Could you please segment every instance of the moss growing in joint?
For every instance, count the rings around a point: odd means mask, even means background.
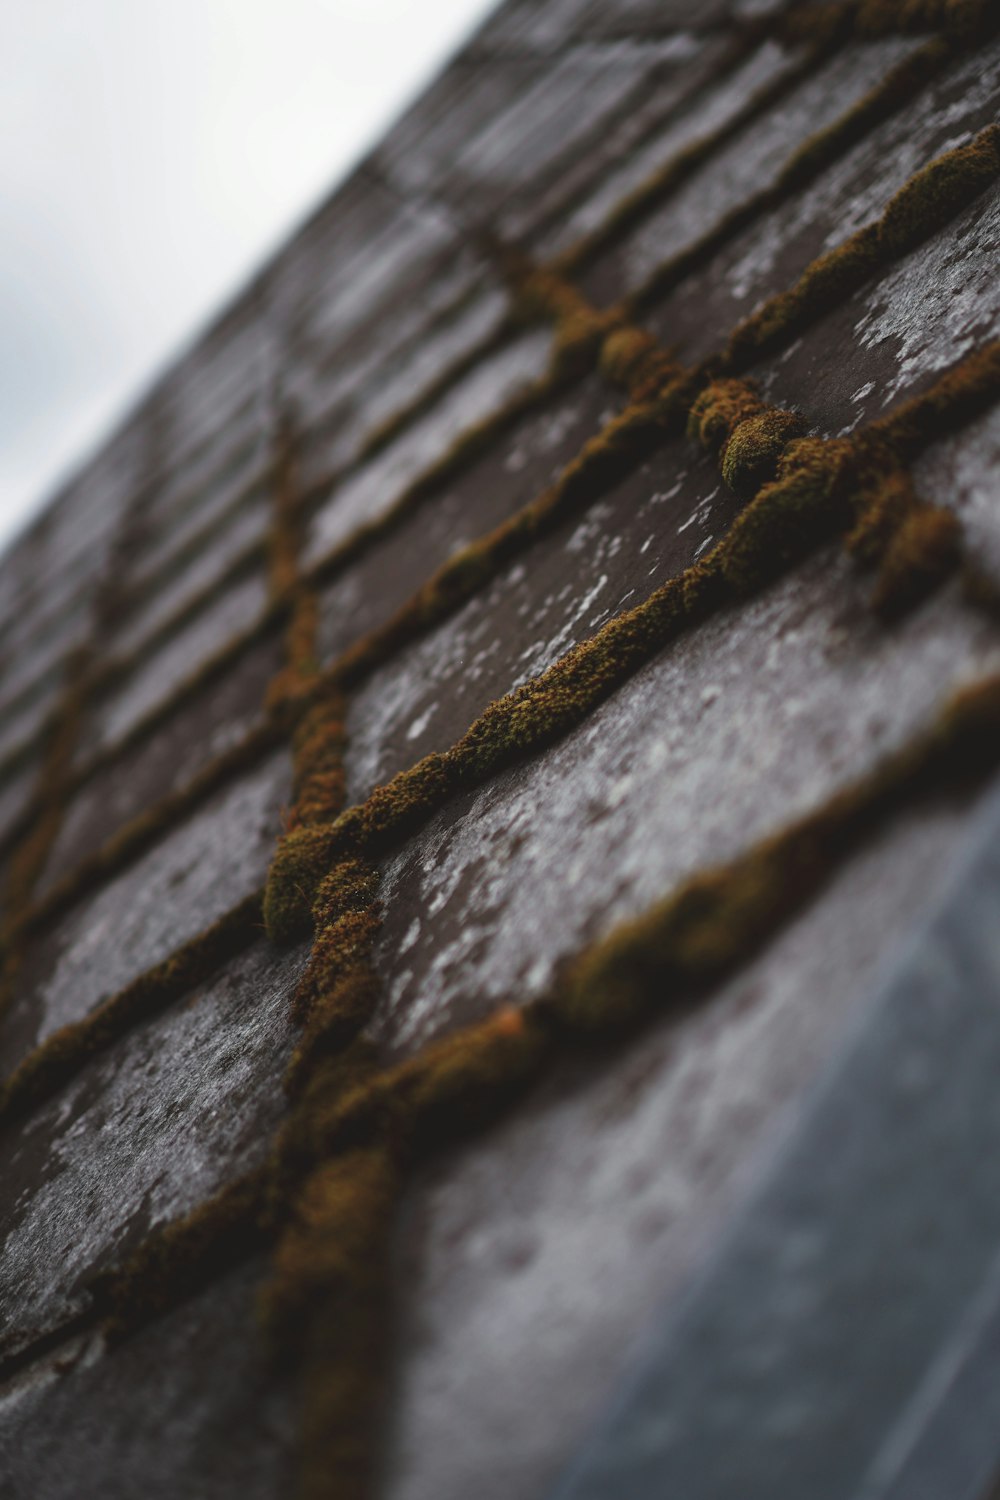
[[[263,900],[263,917],[268,936],[274,943],[287,944],[296,941],[309,932],[312,906],[316,890],[329,866],[332,848],[331,829],[325,825],[315,826],[298,826],[280,837],[268,871]]]
[[[184,1217],[152,1235],[124,1264],[97,1277],[91,1287],[97,1310],[106,1318],[107,1335],[112,1342],[120,1339],[185,1296],[195,1292],[223,1271],[243,1259],[266,1240],[267,1171],[262,1169],[237,1181]]]
[[[892,617],[917,604],[956,568],[960,559],[960,526],[952,512],[922,503],[915,494],[910,473],[896,469],[877,479],[855,499],[856,522],[845,543],[860,565],[879,569],[872,608],[885,617]]]
[[[755,593],[791,565],[845,529],[850,519],[849,494],[858,477],[858,453],[852,441],[802,438],[791,443],[780,460],[776,479],[764,488],[734,521],[728,534],[706,560],[709,565],[716,564],[731,590],[739,597]]]
[[[261,1317],[279,1357],[295,1364],[301,1376],[303,1399],[301,1434],[301,1493],[305,1500],[327,1500],[334,1475],[337,1495],[345,1500],[363,1500],[370,1495],[385,1368],[390,1239],[399,1180],[397,1165],[385,1145],[373,1144],[318,1167],[298,1194],[291,1221],[276,1247],[271,1276],[260,1298]]]
[[[882,560],[872,606],[883,617],[893,617],[919,603],[958,568],[961,556],[961,530],[955,514],[938,507],[922,506],[915,509],[906,517],[893,537]]]
[[[1000,173],[1000,126],[992,125],[985,128],[968,144],[943,154],[914,175],[889,201],[878,223],[878,242],[882,259],[898,257],[945,225],[994,181]]]
[[[864,284],[879,269],[908,252],[947,223],[1000,175],[1000,126],[989,126],[969,144],[943,154],[913,175],[888,203],[880,218],[810,264],[794,287],[772,298],[734,329],[720,362],[724,371],[732,373],[746,368],[759,357],[785,343]]]
[[[296,940],[309,930],[312,904],[318,884],[329,868],[329,826],[343,808],[346,786],[343,766],[345,703],[339,688],[328,683],[298,724],[293,743],[294,786],[293,801],[286,832],[280,838],[267,875],[263,909],[266,928],[273,941],[284,943]]]
[[[492,1123],[534,1080],[550,1053],[552,1034],[543,1005],[524,1009],[505,1007],[485,1021],[428,1046],[416,1056],[346,1090],[323,1116],[322,1137],[314,1137],[313,1148],[325,1151],[350,1149],[388,1133],[395,1143],[400,1159],[409,1163]]]
[[[620,926],[571,964],[548,1004],[560,1023],[585,1036],[627,1030],[651,1012],[684,1005],[750,958],[778,927],[802,909],[815,895],[843,859],[914,795],[946,792],[984,774],[1000,759],[1000,677],[993,677],[955,695],[926,730],[902,750],[886,758],[869,776],[838,794],[813,813],[767,839],[731,863],[699,874],[641,917]]]
[[[963,42],[977,40],[995,30],[1000,19],[991,0],[861,0],[854,22],[854,28],[859,36],[872,37],[896,33],[918,33],[926,31],[940,31]]]

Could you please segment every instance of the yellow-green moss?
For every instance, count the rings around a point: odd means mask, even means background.
[[[896,33],[918,33],[926,31],[941,31],[964,42],[980,39],[996,29],[999,19],[993,0],[861,0],[854,22],[854,28],[859,36],[880,36]]]
[[[900,405],[886,416],[875,421],[868,430],[872,437],[885,445],[899,462],[912,461],[929,445],[988,409],[1000,398],[1000,341],[993,341],[968,356],[937,380],[930,389]]]

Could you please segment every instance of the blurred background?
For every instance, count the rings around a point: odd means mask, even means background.
[[[21,529],[168,359],[291,232],[493,6],[490,0],[189,0],[33,0],[32,6],[5,5],[0,26],[0,547]]]

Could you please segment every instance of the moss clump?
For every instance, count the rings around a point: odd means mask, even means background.
[[[924,506],[916,509],[905,518],[888,547],[882,562],[873,602],[875,610],[885,617],[895,616],[921,602],[958,567],[961,555],[959,523],[953,513],[938,507]]]
[[[729,487],[742,498],[749,498],[776,475],[779,460],[791,441],[805,433],[805,423],[799,414],[774,407],[761,400],[754,385],[746,380],[720,379],[710,383],[693,402],[688,423],[688,433],[719,458],[722,477]]]
[[[791,443],[780,460],[776,480],[765,486],[734,522],[729,533],[706,560],[717,565],[730,588],[739,596],[753,594],[811,551],[844,530],[850,519],[849,490],[857,478],[858,454],[851,441],[802,438]]]
[[[275,943],[286,944],[296,941],[309,932],[312,904],[319,884],[329,867],[334,844],[330,825],[296,827],[280,837],[268,871],[263,900],[263,917],[268,936]]]

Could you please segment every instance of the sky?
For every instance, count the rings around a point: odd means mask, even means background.
[[[101,440],[144,385],[306,216],[493,7],[492,0],[85,0],[33,0],[26,6],[9,1],[0,8],[0,547],[24,525],[59,483]]]

